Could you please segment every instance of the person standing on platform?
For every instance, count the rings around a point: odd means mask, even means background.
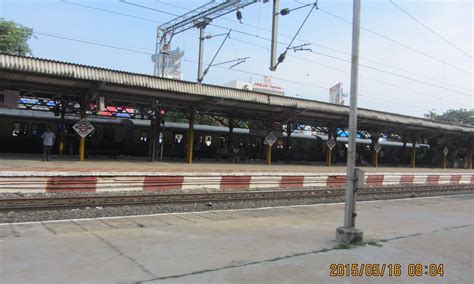
[[[47,127],[45,132],[43,133],[41,137],[43,140],[43,161],[50,161],[51,151],[53,145],[56,138],[55,134],[53,133],[49,127]]]

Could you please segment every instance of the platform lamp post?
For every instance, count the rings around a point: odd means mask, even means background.
[[[345,203],[344,226],[336,229],[336,241],[340,243],[361,243],[363,238],[363,232],[360,230],[355,228],[355,219],[356,183],[363,183],[363,172],[355,168],[356,148],[357,110],[358,80],[359,43],[360,27],[360,12],[361,0],[354,0],[353,5],[352,47],[351,74],[350,102],[349,125],[349,140],[348,147],[347,170],[347,179],[345,199]]]

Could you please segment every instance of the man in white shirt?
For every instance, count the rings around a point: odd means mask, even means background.
[[[54,143],[54,141],[56,138],[55,134],[53,133],[49,127],[47,127],[45,132],[41,136],[43,140],[43,161],[50,161],[51,151],[51,149]]]

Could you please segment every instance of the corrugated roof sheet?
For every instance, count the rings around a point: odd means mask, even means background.
[[[17,71],[70,79],[97,81],[133,87],[147,88],[187,94],[228,99],[245,102],[251,102],[265,105],[305,110],[343,115],[348,115],[348,107],[321,102],[281,96],[212,85],[162,78],[154,76],[126,72],[90,66],[68,63],[45,59],[5,54],[0,54],[0,69]],[[422,127],[443,129],[449,131],[455,131],[474,134],[474,127],[463,126],[437,122],[432,120],[364,109],[359,109],[358,116],[367,120],[374,120],[407,125],[414,125]]]

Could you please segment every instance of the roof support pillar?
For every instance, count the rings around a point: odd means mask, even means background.
[[[272,145],[271,147],[268,143],[267,145],[266,158],[266,163],[267,165],[271,165],[272,161]]]
[[[195,109],[192,109],[189,114],[188,117],[189,124],[188,128],[188,132],[187,151],[187,160],[186,160],[188,164],[192,164],[193,156],[194,133],[195,113],[196,113]]]
[[[158,153],[158,149],[157,144],[159,137],[161,126],[161,117],[155,110],[155,115],[151,118],[150,129],[149,133],[152,135],[150,135],[149,146],[149,152],[150,162],[154,162]]]
[[[235,125],[235,120],[231,117],[229,115],[228,120],[228,125],[229,131],[227,141],[227,152],[229,161],[232,162],[234,157],[233,148],[233,132]]]
[[[417,137],[415,136],[413,136],[411,140],[412,140],[412,145],[411,162],[411,167],[414,168],[416,167],[416,149]]]
[[[447,154],[444,154],[443,152],[443,169],[446,169],[447,165]]]
[[[291,145],[290,147],[291,141],[291,135],[293,131],[293,124],[291,123],[287,123],[286,126],[286,134],[285,153],[285,163],[290,163],[291,157]]]
[[[59,139],[59,147],[58,151],[59,155],[63,155],[64,153],[65,144],[64,141],[66,128],[65,125],[65,118],[66,108],[66,104],[64,100],[61,100],[60,119]]]
[[[474,141],[472,138],[468,143],[467,147],[466,160],[466,168],[472,170],[473,168],[473,163]]]
[[[403,138],[402,154],[401,163],[402,161],[402,166],[405,166],[406,165],[407,149],[407,145],[406,147],[407,142],[406,138]]]

